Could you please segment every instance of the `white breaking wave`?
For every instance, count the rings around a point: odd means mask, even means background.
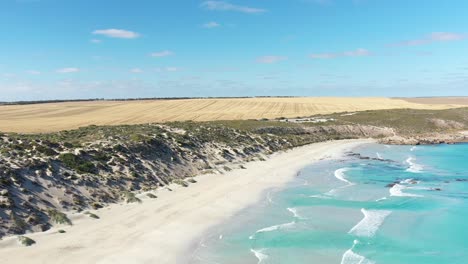
[[[359,241],[355,240],[352,248],[348,250],[344,253],[342,257],[341,264],[373,264],[375,263],[371,261],[366,259],[366,258],[353,252],[354,247],[358,242]]]
[[[264,260],[268,258],[268,255],[264,254],[265,249],[255,250],[253,249],[249,250],[253,253],[258,260],[258,264],[262,263]]]
[[[297,209],[295,208],[287,208],[288,211],[292,213],[295,218],[302,219],[306,219],[304,218],[298,214]]]
[[[269,232],[278,230],[282,230],[292,228],[295,224],[294,220],[293,222],[277,225],[272,226],[257,230],[254,235],[250,236],[249,239],[254,239],[255,235],[255,234]]]
[[[383,160],[383,159],[380,153],[378,152],[377,151],[376,155],[379,160]]]
[[[337,169],[334,173],[335,177],[341,181],[348,183],[348,185],[353,185],[355,184],[351,182],[345,178],[345,172],[349,170],[349,168],[340,168],[342,169]]]
[[[389,189],[390,195],[390,196],[407,197],[423,197],[422,195],[412,194],[404,193],[403,190],[406,189],[407,189],[407,187],[399,184],[395,184],[392,188]]]
[[[413,157],[409,157],[406,161],[406,162],[409,166],[409,167],[406,171],[414,173],[421,173],[423,169],[423,166],[414,162],[415,159]]]
[[[361,211],[364,215],[364,218],[347,233],[353,234],[364,237],[370,237],[374,236],[377,231],[384,221],[387,216],[391,214],[392,211],[384,210],[371,210],[361,209]]]

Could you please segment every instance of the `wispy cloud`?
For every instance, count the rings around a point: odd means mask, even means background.
[[[26,71],[28,74],[33,75],[39,75],[42,73],[40,71],[34,70],[30,70]]]
[[[96,44],[98,44],[102,42],[102,40],[98,39],[91,39],[90,42]]]
[[[170,56],[174,54],[173,52],[168,50],[163,50],[165,51],[155,52],[151,53],[150,56],[153,57],[157,57],[157,58]]]
[[[57,69],[56,72],[59,73],[63,74],[70,73],[75,73],[81,71],[79,70],[81,69],[72,67],[69,67],[65,68]]]
[[[181,70],[180,68],[176,67],[166,67],[162,68],[155,68],[154,71],[159,72],[176,72]]]
[[[108,37],[115,38],[132,39],[140,37],[140,34],[135,32],[121,29],[99,29],[101,30],[96,30],[92,32],[92,34],[97,35],[102,35]]]
[[[368,50],[362,48],[358,48],[358,49],[350,51],[341,52],[335,53],[317,53],[309,55],[310,58],[317,59],[331,59],[341,57],[358,57],[369,56],[373,54]]]
[[[390,44],[390,46],[415,46],[428,44],[436,42],[442,42],[457,41],[462,40],[468,37],[468,34],[455,33],[447,32],[434,32],[422,38],[404,41],[396,43]]]
[[[216,28],[222,26],[218,23],[213,21],[209,22],[208,22],[202,25],[205,28],[211,29],[212,28]]]
[[[143,70],[139,68],[134,68],[129,71],[132,73],[138,74],[143,72]]]
[[[258,63],[271,64],[286,60],[287,60],[287,57],[281,56],[271,55],[267,55],[269,56],[263,56],[256,59],[256,60]]]
[[[201,5],[201,7],[208,10],[227,11],[233,11],[252,14],[259,13],[263,13],[267,11],[266,9],[249,7],[249,6],[236,5],[225,1],[204,1]]]

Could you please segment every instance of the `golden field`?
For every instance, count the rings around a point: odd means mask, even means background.
[[[300,97],[293,98],[252,98],[157,100],[125,101],[99,101],[77,102],[51,103],[23,105],[6,105],[0,106],[0,131],[5,132],[35,133],[59,131],[91,125],[112,125],[194,120],[194,121],[233,120],[306,116],[318,114],[326,114],[338,112],[349,112],[369,110],[407,108],[422,109],[444,109],[462,106],[455,104],[434,104],[409,102],[403,99],[379,98]]]

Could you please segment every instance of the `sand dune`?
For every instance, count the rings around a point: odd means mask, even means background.
[[[264,162],[259,161],[248,163],[245,170],[235,170],[222,175],[204,175],[196,178],[198,182],[186,188],[181,187],[171,192],[163,190],[157,192],[158,199],[144,199],[143,204],[118,204],[92,212],[100,216],[98,220],[78,214],[72,215],[74,225],[54,228],[46,232],[26,235],[38,243],[27,248],[18,244],[16,237],[6,238],[0,242],[0,263],[151,263],[186,263],[190,256],[191,248],[200,236],[214,226],[228,219],[241,209],[260,200],[263,191],[276,186],[280,186],[293,178],[301,168],[313,162],[326,157],[339,157],[344,151],[361,144],[372,142],[372,140],[344,140],[318,143],[294,149],[284,153],[276,153]],[[61,228],[66,230],[66,234],[60,234],[56,231]]]
[[[401,99],[381,98],[337,98],[331,97],[317,98],[310,97],[306,98],[248,98],[214,99],[160,100],[134,101],[107,101],[73,102],[24,105],[10,105],[0,106],[0,131],[7,132],[21,132],[25,133],[48,132],[77,128],[82,126],[97,125],[140,124],[144,123],[191,120],[198,121],[250,119],[288,117],[306,116],[317,114],[327,114],[337,112],[403,108],[426,109],[444,109],[454,107],[458,105],[424,104],[412,103]]]

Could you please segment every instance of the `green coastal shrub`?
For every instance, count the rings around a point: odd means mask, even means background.
[[[52,221],[58,224],[63,224],[72,225],[72,223],[70,219],[65,214],[54,209],[50,209],[47,213]]]
[[[189,185],[188,183],[180,179],[175,179],[173,182],[180,185],[184,187],[188,187]]]
[[[35,241],[28,237],[24,236],[18,236],[18,241],[24,246],[30,246],[36,243]]]
[[[134,193],[128,191],[123,193],[125,201],[128,203],[140,203],[142,202],[139,198],[138,199]]]
[[[191,183],[197,183],[197,181],[193,178],[189,178],[187,181]]]
[[[152,199],[158,198],[157,197],[157,196],[151,193],[147,193],[147,196]]]
[[[92,213],[87,211],[88,212],[83,213],[86,215],[87,215],[92,218],[96,219],[100,219],[100,217],[95,214]]]
[[[64,153],[59,156],[59,160],[63,163],[68,167],[82,173],[94,173],[96,172],[96,168],[94,164],[92,162],[84,160],[82,157],[75,155],[71,153]]]

